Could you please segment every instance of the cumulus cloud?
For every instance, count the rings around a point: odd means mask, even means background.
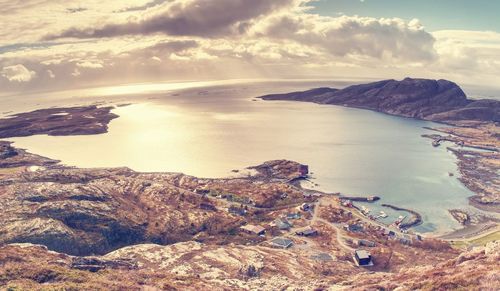
[[[138,34],[145,35],[155,33],[164,33],[170,35],[185,35],[210,37],[244,32],[249,25],[249,21],[260,16],[268,14],[281,8],[289,6],[297,2],[296,0],[254,0],[250,1],[244,0],[175,0],[166,3],[153,12],[146,13],[136,18],[130,18],[120,23],[108,23],[100,27],[72,27],[57,34],[45,36],[45,40],[61,38],[86,38],[109,37]]]
[[[23,65],[22,64],[18,64],[16,65],[9,66],[3,67],[3,68],[0,72],[0,74],[11,82],[28,82],[32,80],[36,75],[36,72],[32,71],[31,71]]]
[[[425,31],[419,21],[415,19],[408,22],[398,18],[385,19],[387,18],[378,19],[369,17],[348,16],[332,17],[321,17],[317,15],[299,14],[291,15],[287,14],[270,18],[255,27],[255,33],[259,36],[283,39],[294,40],[309,46],[315,46],[330,54],[338,56],[345,56],[351,54],[361,55],[383,59],[391,59],[415,61],[432,61],[436,56],[433,48],[435,40],[431,34]]]
[[[492,32],[452,31],[428,32],[418,19],[380,18],[340,15],[322,16],[314,13],[306,7],[313,4],[314,0],[132,0],[116,1],[86,0],[82,9],[64,0],[14,0],[0,7],[0,68],[0,87],[4,90],[18,90],[38,88],[68,88],[76,84],[88,86],[105,82],[139,82],[210,78],[307,77],[358,76],[384,78],[399,78],[409,75],[467,81],[477,78],[478,82],[495,82],[500,71],[500,34]],[[45,37],[54,41],[39,41]],[[46,35],[47,31],[55,33],[50,36]]]

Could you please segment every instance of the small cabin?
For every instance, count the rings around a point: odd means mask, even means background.
[[[308,237],[312,236],[316,236],[318,233],[318,231],[309,227],[304,229],[296,231],[296,235]]]
[[[363,231],[363,227],[362,225],[354,224],[345,224],[344,227],[345,230],[351,232],[361,232]]]
[[[289,220],[279,218],[275,220],[271,223],[272,226],[276,226],[278,229],[283,230],[289,230],[292,226],[293,228],[293,224],[288,221]]]
[[[249,225],[245,225],[239,228],[241,229],[241,230],[249,234],[259,235],[263,235],[265,232],[265,228],[261,227],[262,226],[258,226],[247,224]]]
[[[285,249],[290,247],[293,245],[293,241],[287,238],[281,237],[277,237],[273,239],[270,241],[271,246]]]
[[[301,176],[305,176],[308,175],[309,171],[309,169],[308,165],[300,165],[299,168],[299,172]]]
[[[355,262],[358,266],[373,266],[372,258],[371,254],[367,251],[363,250],[356,250],[354,254],[354,258]]]
[[[311,211],[313,207],[313,205],[308,203],[303,203],[300,208],[303,211]]]

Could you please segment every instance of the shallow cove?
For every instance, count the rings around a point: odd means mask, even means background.
[[[180,172],[201,177],[225,177],[231,175],[231,170],[240,169],[274,159],[290,159],[309,165],[314,177],[312,182],[320,185],[315,188],[328,192],[340,192],[348,196],[378,195],[382,197],[381,202],[415,210],[422,214],[425,223],[415,229],[422,232],[444,232],[461,227],[446,210],[454,208],[469,208],[466,197],[474,195],[459,182],[455,157],[443,147],[433,148],[428,140],[419,136],[424,133],[430,133],[423,126],[436,126],[433,123],[391,116],[365,110],[297,102],[263,101],[252,98],[266,93],[267,88],[232,85],[218,88],[206,88],[186,91],[182,93],[167,93],[139,101],[135,104],[113,110],[121,117],[111,122],[108,133],[103,135],[58,137],[38,136],[10,139],[18,146],[44,156],[61,160],[68,165],[83,167],[102,167],[127,166],[138,171],[163,171]],[[376,212],[383,210],[391,216],[385,222],[393,221],[401,214],[382,207],[377,204],[366,205]],[[286,92],[289,90],[273,87],[274,91]]]

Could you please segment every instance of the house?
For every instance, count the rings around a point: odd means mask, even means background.
[[[312,210],[313,206],[312,204],[307,203],[303,203],[300,208],[303,211],[308,211]]]
[[[412,243],[412,241],[411,236],[407,235],[403,235],[400,239],[399,237],[399,242],[402,244],[407,245],[411,245]]]
[[[294,219],[300,219],[301,217],[301,216],[300,212],[295,212],[297,213],[290,213],[286,214],[286,218],[289,219],[293,220]]]
[[[293,224],[288,221],[289,220],[279,218],[275,220],[271,223],[272,226],[276,226],[278,229],[283,230],[289,230],[292,226],[293,228]]]
[[[308,165],[300,165],[299,167],[299,171],[300,175],[304,177],[304,176],[308,176],[306,175],[310,172],[309,171]]]
[[[372,258],[371,254],[367,251],[363,250],[356,250],[354,253],[354,259],[355,263],[359,266],[373,266]]]
[[[395,236],[396,234],[394,231],[386,229],[384,229],[383,235],[391,237]]]
[[[354,224],[345,224],[344,227],[345,230],[351,232],[359,232],[363,231],[363,227],[362,225]]]
[[[248,224],[241,227],[239,228],[243,231],[250,234],[261,235],[263,235],[265,231],[265,228],[258,226]]]
[[[342,200],[341,206],[342,204],[342,206],[352,208],[353,206],[352,201],[347,199],[346,200]]]
[[[296,234],[300,236],[306,236],[304,237],[314,236],[318,234],[318,231],[313,229],[309,227],[304,229],[296,231]]]
[[[270,244],[274,247],[282,248],[285,249],[290,247],[293,245],[293,241],[287,238],[281,237],[276,237],[270,241]]]

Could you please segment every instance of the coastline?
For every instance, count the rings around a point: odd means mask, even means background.
[[[56,133],[59,135],[76,135],[84,133],[87,134],[99,134],[107,131],[107,124],[113,119],[119,117],[110,112],[110,107],[101,108],[94,105],[91,105],[87,107],[83,106],[72,108],[59,108],[43,109],[32,112],[17,114],[25,117],[24,118],[35,116],[39,120],[46,120],[49,122],[53,122],[52,118],[43,119],[45,115],[50,117],[54,114],[62,116],[70,116],[74,114],[80,114],[79,111],[89,112],[93,113],[91,118],[94,123],[90,123],[90,128],[85,129],[83,125],[83,128],[79,119],[69,119],[77,122],[68,122],[63,120],[64,126],[60,127]],[[30,133],[33,134],[40,134],[49,132],[53,129],[50,127],[46,127],[46,132],[40,131]],[[22,123],[22,118],[16,117],[18,122]],[[96,130],[94,124],[98,123],[99,127]],[[471,226],[464,226],[465,229]],[[461,230],[453,231],[450,234]],[[62,113],[68,113],[65,115]],[[475,200],[471,200],[472,203]],[[417,217],[421,215],[418,214]],[[84,120],[85,116],[83,116]]]

